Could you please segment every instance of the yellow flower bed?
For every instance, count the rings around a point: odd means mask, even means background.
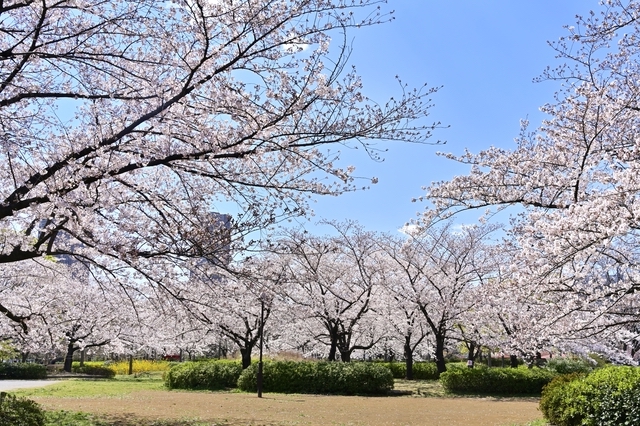
[[[169,361],[143,360],[133,359],[133,373],[135,374],[145,372],[158,372],[165,371],[169,370],[170,366]],[[121,375],[125,375],[129,373],[129,360],[125,360],[114,363],[109,364],[108,367],[116,371],[116,374]]]
[[[170,363],[167,361],[145,360],[135,359],[133,361],[133,374],[148,372],[163,372],[170,369]],[[117,375],[127,375],[129,372],[129,360],[121,360],[123,361],[113,362],[89,361],[84,363],[85,366],[104,367],[114,370]],[[79,366],[79,362],[74,362],[74,366]]]

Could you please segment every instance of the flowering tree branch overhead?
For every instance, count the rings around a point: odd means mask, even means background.
[[[483,207],[519,205],[524,208],[514,220],[512,230],[519,252],[516,260],[518,281],[521,285],[536,284],[541,292],[564,294],[558,315],[568,315],[567,309],[583,312],[581,323],[592,332],[609,324],[618,325],[621,321],[638,322],[637,293],[640,287],[638,239],[640,226],[640,147],[638,143],[640,72],[639,22],[640,2],[612,0],[604,2],[602,11],[578,18],[578,25],[567,27],[568,34],[552,46],[565,63],[560,67],[547,69],[541,78],[564,82],[554,102],[542,108],[550,116],[536,132],[523,131],[514,150],[491,148],[476,155],[468,153],[455,159],[471,165],[470,174],[432,185],[427,191],[427,198],[432,200],[438,213],[450,213]]]
[[[428,98],[436,89],[409,90],[403,86],[402,96],[381,106],[362,95],[360,80],[353,71],[344,72],[348,52],[344,45],[335,52],[329,50],[331,33],[390,20],[378,7],[380,1],[308,0],[274,1],[190,0],[163,2],[147,0],[124,1],[40,0],[0,2],[0,214],[0,264],[60,254],[103,265],[107,258],[143,270],[152,258],[177,259],[216,256],[221,244],[212,243],[212,212],[232,213],[235,233],[242,234],[289,216],[306,214],[306,201],[311,194],[337,194],[354,188],[350,170],[337,166],[338,152],[331,146],[358,145],[370,152],[374,140],[425,141],[437,124],[423,124],[431,105]]]

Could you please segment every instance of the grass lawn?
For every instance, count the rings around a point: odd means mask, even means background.
[[[330,425],[360,426],[371,425],[442,425],[543,426],[537,398],[462,397],[446,395],[438,382],[396,380],[395,389],[414,392],[409,396],[382,397],[264,394],[261,400],[253,394],[234,392],[172,391],[164,389],[160,374],[148,374],[140,377],[117,376],[111,380],[70,380],[43,388],[25,389],[11,393],[33,399],[49,410],[49,424],[61,426],[202,426],[207,425],[230,426],[251,425],[255,426]]]

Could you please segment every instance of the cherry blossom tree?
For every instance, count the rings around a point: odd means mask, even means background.
[[[566,62],[561,66],[547,69],[540,79],[563,82],[554,102],[541,108],[549,117],[538,130],[531,132],[525,126],[514,150],[490,148],[477,154],[467,153],[459,157],[447,156],[471,166],[470,174],[432,185],[427,191],[427,198],[432,201],[438,214],[450,214],[476,208],[518,206],[521,210],[513,219],[511,234],[518,249],[516,281],[521,286],[538,286],[536,292],[557,306],[556,316],[559,320],[575,313],[571,333],[594,334],[607,328],[637,323],[638,271],[639,188],[640,190],[637,132],[640,116],[638,103],[639,24],[640,2],[613,0],[602,3],[602,11],[578,18],[577,25],[567,27],[568,34],[551,44],[559,58]]]
[[[272,314],[276,312],[279,301],[273,296],[281,285],[282,273],[275,276],[269,276],[269,258],[261,258],[247,261],[251,265],[244,265],[242,274],[238,274],[227,277],[211,288],[209,293],[217,303],[208,305],[216,310],[215,325],[221,333],[236,345],[240,351],[243,369],[249,367],[253,350],[260,343],[260,339],[269,340],[270,333],[265,325],[272,322]]]
[[[381,295],[384,307],[379,314],[384,316],[383,320],[388,326],[387,336],[393,339],[399,340],[406,366],[406,380],[413,380],[414,353],[418,347],[428,342],[428,337],[431,331],[422,312],[413,299],[407,296],[407,271],[398,260],[396,250],[405,244],[404,238],[386,234],[378,236],[378,243],[382,246],[383,255],[379,257],[381,264],[383,277],[382,281],[383,291]],[[410,276],[409,281],[414,277]]]
[[[355,222],[328,223],[336,235],[320,237],[297,231],[291,231],[287,237],[278,240],[277,247],[289,276],[286,292],[287,303],[295,309],[295,318],[291,321],[298,327],[297,332],[304,343],[315,340],[328,348],[327,360],[335,361],[339,352],[341,361],[348,362],[355,350],[369,350],[380,340],[382,334],[376,327],[376,304],[379,300],[379,289],[381,282],[381,270],[376,255],[378,249],[374,234],[366,231]]]
[[[436,89],[410,89],[400,84],[401,96],[380,105],[364,96],[356,71],[347,70],[348,44],[331,42],[333,37],[341,41],[350,29],[389,21],[392,17],[379,9],[379,0],[349,1],[336,0],[248,1],[217,0],[11,1],[0,2],[0,230],[0,263],[7,264],[48,255],[66,255],[109,272],[109,279],[118,283],[146,280],[169,290],[182,277],[172,272],[194,259],[220,259],[241,236],[290,216],[308,214],[307,198],[314,194],[337,194],[354,189],[353,167],[339,165],[339,146],[358,147],[375,157],[375,141],[425,141],[437,124],[424,122],[431,106],[429,97]],[[229,213],[231,221],[223,220],[213,212]],[[7,319],[15,316],[0,306]]]
[[[74,353],[79,350],[109,346],[114,351],[121,352],[127,343],[140,338],[139,323],[134,307],[122,292],[118,292],[113,288],[101,288],[94,282],[83,282],[79,280],[90,278],[85,274],[80,274],[72,267],[50,259],[48,260],[29,260],[11,265],[10,274],[0,276],[0,293],[11,311],[16,313],[22,318],[29,319],[29,328],[24,327],[22,323],[6,318],[0,323],[3,339],[10,339],[13,343],[24,355],[31,353],[53,357],[59,353],[65,354],[64,370],[70,372]]]
[[[212,345],[220,345],[223,340],[231,342],[239,350],[244,368],[250,366],[252,353],[262,337],[271,344],[279,332],[271,332],[272,327],[279,328],[279,324],[272,325],[280,315],[282,301],[280,296],[285,274],[280,263],[267,253],[235,261],[212,274],[209,268],[199,266],[190,270],[188,279],[175,283],[169,294],[162,288],[157,289],[153,288],[151,300],[157,313],[156,323],[160,321],[170,321],[174,325],[163,328],[163,337],[159,339],[162,345],[181,350],[188,346],[192,352],[207,353]]]
[[[405,239],[388,236],[384,239],[384,250],[392,261],[397,271],[392,282],[386,285],[397,297],[405,298],[405,306],[413,305],[422,313],[434,340],[434,352],[439,373],[446,371],[444,351],[448,342],[459,329],[464,314],[474,308],[478,301],[469,294],[473,287],[481,286],[495,271],[495,257],[487,237],[498,228],[494,225],[465,226],[455,229],[452,221],[440,226],[434,222]]]

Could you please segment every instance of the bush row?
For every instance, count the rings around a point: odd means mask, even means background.
[[[217,361],[205,361],[185,362],[173,366],[164,374],[165,385],[170,389],[187,389],[210,390],[216,390],[236,387],[239,378],[242,371],[242,366],[240,361],[234,361],[221,360]]]
[[[350,395],[357,394],[384,394],[393,387],[393,375],[387,366],[375,363],[350,363],[295,361],[268,361],[263,364],[263,392],[293,393],[342,394]],[[200,361],[183,363],[173,366],[165,375],[165,384],[170,389],[189,389],[212,390],[237,387],[241,390],[253,392],[257,391],[257,376],[258,366],[255,362],[243,372],[240,361]]]
[[[640,368],[634,367],[607,367],[595,371],[589,375],[577,374],[559,376],[544,389],[540,403],[540,408],[547,419],[554,425],[565,426],[583,425],[588,426],[640,425]]]
[[[385,394],[393,388],[393,376],[388,367],[377,363],[353,362],[349,363],[297,361],[270,361],[264,363],[263,374],[263,390],[267,392],[290,393],[341,394],[345,395],[366,394]],[[253,364],[242,372],[238,381],[238,388],[244,391],[253,392],[257,390],[257,378],[258,364]]]
[[[86,364],[82,366],[73,364],[72,365],[72,373],[84,374],[101,377],[108,378],[112,378],[116,375],[116,371],[113,369],[108,367],[97,365],[88,365]]]
[[[569,358],[555,358],[548,361],[545,367],[546,368],[558,374],[587,373],[591,372],[595,366],[593,364],[586,360],[578,358],[573,359]]]
[[[543,387],[553,379],[555,373],[546,369],[536,368],[475,368],[471,369],[452,366],[448,370],[440,375],[440,380],[443,386],[447,391],[455,393],[507,394],[540,394]]]
[[[15,379],[23,379],[32,380],[45,379],[47,375],[46,367],[44,365],[31,363],[0,363],[0,380]]]

